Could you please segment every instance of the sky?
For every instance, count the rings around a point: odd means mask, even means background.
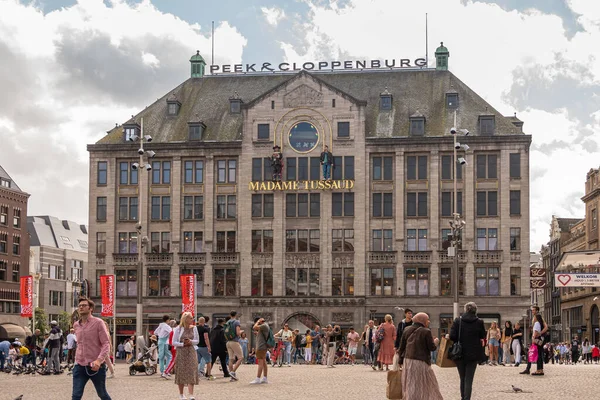
[[[28,215],[50,215],[83,223],[88,223],[88,154],[85,145],[96,142],[117,123],[122,123],[189,77],[189,58],[198,49],[208,62],[211,58],[211,24],[214,20],[215,64],[325,60],[416,58],[426,55],[424,14],[428,13],[429,60],[442,40],[450,51],[449,70],[505,115],[515,115],[524,121],[524,131],[534,137],[530,151],[531,193],[531,251],[537,251],[549,238],[549,225],[552,217],[584,218],[583,194],[586,172],[600,166],[600,63],[596,49],[600,40],[600,1],[592,0],[229,0],[212,1],[200,0],[44,0],[34,1],[0,0],[0,163],[23,190],[31,194]]]

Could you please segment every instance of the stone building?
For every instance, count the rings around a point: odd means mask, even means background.
[[[488,322],[518,319],[529,307],[529,149],[532,137],[522,132],[523,121],[502,115],[447,69],[448,51],[443,45],[436,53],[437,68],[413,68],[277,72],[204,75],[205,62],[199,54],[191,57],[191,77],[123,124],[110,130],[104,138],[90,146],[90,275],[93,295],[98,296],[98,275],[117,274],[117,334],[126,336],[135,328],[136,296],[138,287],[143,291],[146,329],[154,329],[163,313],[180,313],[179,273],[196,273],[199,311],[214,319],[236,309],[242,313],[242,323],[247,327],[258,314],[278,325],[288,321],[294,328],[329,323],[360,329],[370,319],[382,320],[389,313],[398,321],[404,316],[398,306],[429,312],[435,334],[446,331],[452,317],[451,260],[446,250],[452,215],[453,173],[458,175],[458,211],[466,221],[459,258],[461,303],[471,300],[478,302],[480,315]],[[153,141],[144,147],[156,153],[148,162],[153,170],[132,170],[139,145],[125,140],[132,134],[152,135]],[[471,132],[459,140],[471,148],[459,154],[468,164],[453,162],[453,118],[458,126]],[[146,239],[143,277],[136,276],[138,206],[142,212],[141,233]],[[280,146],[284,162],[282,182],[273,182],[270,159],[275,145]],[[331,182],[322,181],[320,158],[326,144],[334,156]]]
[[[48,317],[48,322],[58,319],[58,315],[64,311],[71,313],[76,309],[78,296],[82,293],[83,282],[87,276],[87,260],[88,242],[87,227],[67,220],[61,220],[52,216],[29,216],[26,221],[31,240],[31,272],[35,279],[36,307],[43,307]]]
[[[0,165],[0,340],[18,338],[23,339],[29,331],[29,319],[20,317],[20,277],[28,275],[29,267],[29,240],[25,224],[29,194],[21,190],[17,184]]]

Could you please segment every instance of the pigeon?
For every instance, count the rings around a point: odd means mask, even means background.
[[[515,385],[511,385],[513,392],[517,393],[522,392],[523,392],[523,390],[519,388],[514,386]]]
[[[13,400],[22,400],[23,396],[24,395],[21,395],[17,397]]]

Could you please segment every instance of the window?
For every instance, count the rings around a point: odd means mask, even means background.
[[[451,296],[453,293],[452,276],[452,268],[448,267],[444,267],[440,269],[440,284],[441,282],[440,291],[440,296]],[[465,285],[464,276],[464,268],[459,266],[459,295],[464,295],[464,289]]]
[[[97,208],[96,213],[97,221],[106,221],[107,215],[107,198],[105,197],[97,197]]]
[[[233,159],[227,160],[217,160],[217,183],[236,183],[237,161]]]
[[[217,241],[216,246],[217,244],[216,252],[222,253],[229,252],[236,252],[236,231],[217,231]]]
[[[0,260],[0,281],[4,281],[6,280],[7,272],[7,262],[3,260]]]
[[[419,193],[411,192],[407,192],[407,216],[427,216],[428,212],[427,192],[417,192]]]
[[[488,250],[493,251],[498,250],[498,241],[497,243],[498,232],[497,228],[477,228],[477,250]]]
[[[310,194],[310,198],[308,193],[288,193],[286,196],[286,217],[320,217],[320,194]],[[309,205],[309,198],[310,200],[310,208]]]
[[[137,220],[138,216],[138,197],[119,197],[119,221],[132,220]]]
[[[17,235],[13,235],[13,255],[20,255],[20,236]]]
[[[273,176],[272,177],[271,160],[268,158],[252,158],[252,181],[267,181],[272,180]]]
[[[477,191],[477,216],[497,216],[497,191]]]
[[[591,210],[591,227],[592,229],[596,229],[598,225],[597,222],[598,221],[597,214],[597,209],[595,208]]]
[[[151,196],[151,220],[170,220],[170,196]]]
[[[413,136],[423,136],[425,132],[425,119],[421,117],[411,117],[410,120],[410,135]]]
[[[335,180],[349,179],[352,180],[354,179],[354,156],[334,156],[334,163],[332,171],[332,179]]]
[[[452,234],[452,230],[450,229],[442,229],[441,232],[441,247],[443,250],[447,250],[447,248],[451,246],[451,244],[449,238]]]
[[[83,278],[83,261],[81,260],[71,260],[71,278],[73,282],[81,282]]]
[[[427,229],[408,229],[407,232],[406,242],[407,246],[406,251],[428,251],[427,240]]]
[[[453,203],[454,199],[453,192],[442,192],[441,203],[441,216],[453,216]],[[457,208],[456,212],[462,215],[463,211],[462,203],[462,192],[457,192]]]
[[[418,251],[426,251],[428,250],[427,241],[427,229],[418,229]]]
[[[0,232],[0,253],[8,253],[8,248],[7,244],[8,240],[8,235],[9,234]]]
[[[285,296],[302,296],[317,295],[320,293],[319,269],[315,268],[286,268],[285,273]]]
[[[510,250],[513,251],[520,251],[521,249],[521,229],[517,227],[518,228],[510,228]]]
[[[372,207],[373,217],[393,217],[393,193],[373,193],[373,203]]]
[[[202,123],[195,123],[193,124],[188,124],[188,128],[189,140],[192,141],[199,141],[203,139],[203,134],[204,130],[207,126]]]
[[[519,190],[511,190],[510,193],[510,215],[520,215],[521,213],[521,191]]]
[[[50,290],[49,293],[49,305],[52,306],[58,306],[62,307],[63,305],[63,298],[64,294],[63,292]]]
[[[288,181],[292,181],[296,180],[296,158],[288,158],[286,162],[286,178]]]
[[[372,230],[372,251],[393,251],[393,240],[392,242],[393,235],[393,231],[390,229],[382,229],[378,230]]]
[[[137,272],[135,269],[129,270],[119,270],[115,269],[116,291],[116,297],[132,297],[137,295]],[[97,277],[97,284],[99,287],[99,277]]]
[[[478,154],[477,157],[477,179],[497,179],[497,156],[492,154]]]
[[[320,157],[310,157],[310,180],[320,180],[321,167],[320,164]]]
[[[521,268],[519,267],[511,267],[510,270],[510,291],[511,291],[510,295],[513,296],[520,296],[521,294]]]
[[[132,184],[130,185],[138,184],[138,170],[131,168],[130,162],[119,162],[119,184],[123,185]]]
[[[372,162],[373,180],[380,180],[389,181],[393,180],[393,157],[389,156],[383,157],[373,157]]]
[[[148,269],[148,296],[165,297],[170,296],[170,270],[164,269]]]
[[[410,296],[429,296],[429,268],[423,267],[418,268],[406,268],[405,273],[405,295]]]
[[[452,174],[452,160],[453,156],[447,155],[442,155],[441,160],[441,179],[444,180],[448,180],[453,179]]]
[[[252,217],[268,217],[272,218],[274,215],[274,209],[273,205],[274,199],[274,194],[252,194]]]
[[[8,223],[8,206],[1,205],[0,208],[0,224],[5,225],[9,224]]]
[[[106,253],[106,233],[104,232],[97,232],[96,247],[96,251],[97,255],[105,255]]]
[[[350,192],[343,193],[332,193],[332,216],[354,216],[354,193]]]
[[[354,229],[333,229],[332,232],[332,252],[354,252]]]
[[[390,95],[380,95],[380,110],[391,110],[392,108],[392,96]]]
[[[151,253],[157,254],[158,253],[170,253],[170,232],[151,232]]]
[[[189,160],[184,162],[184,183],[195,184],[203,184],[204,161],[200,160]]]
[[[344,170],[343,179],[351,180],[355,180],[354,167],[354,156],[345,156],[344,159]]]
[[[268,124],[258,124],[258,129],[257,136],[259,140],[269,140],[270,138],[270,125]]]
[[[251,243],[251,248],[253,253],[273,253],[273,230],[252,230]]]
[[[253,268],[251,271],[251,296],[273,296],[273,268]]]
[[[338,134],[338,138],[349,138],[350,136],[350,123],[348,122],[338,122],[337,124]]]
[[[18,263],[13,262],[12,265],[12,282],[18,283],[19,281],[20,283],[20,264]]]
[[[459,104],[459,98],[458,93],[447,93],[446,96],[446,104],[447,108],[458,108]]]
[[[106,161],[102,161],[97,163],[97,185],[106,185],[107,183],[107,163]]]
[[[188,231],[190,232],[184,232],[183,239],[184,239],[183,244],[183,253],[203,253],[203,232],[194,232]]]
[[[510,178],[521,178],[521,176],[520,153],[511,153],[509,157],[509,162]]]
[[[317,229],[306,230],[305,228],[300,230],[286,230],[286,252],[320,252],[320,231]]]
[[[19,209],[13,209],[13,227],[16,228],[20,228],[21,214],[21,210]]]
[[[171,180],[171,161],[165,161],[161,162],[159,161],[152,161],[152,184],[170,184]],[[162,173],[160,172],[162,168]]]
[[[318,193],[311,193],[310,196],[310,213],[311,217],[316,217],[320,216],[320,194]]]
[[[475,296],[497,296],[500,294],[499,289],[499,275],[500,271],[499,267],[477,267],[476,270],[476,287]]]
[[[218,195],[217,198],[217,216],[216,214],[217,219],[221,219],[234,218],[236,217],[236,195]]]
[[[427,179],[427,156],[407,156],[407,180],[423,180]]]
[[[495,117],[493,116],[480,116],[479,120],[480,128],[480,134],[483,135],[494,135],[495,131]]]
[[[376,268],[371,268],[370,272],[371,274],[371,292],[370,290],[372,296],[393,296],[394,278],[394,268],[390,267],[378,267]]]
[[[237,270],[232,268],[214,268],[214,291],[213,295],[218,297],[231,296],[237,296]]]
[[[309,173],[308,162],[308,157],[300,157],[298,158],[298,162],[297,179],[300,180],[308,180]]]
[[[48,265],[48,278],[53,279],[65,279],[65,270],[64,266],[58,265]]]
[[[183,219],[186,220],[199,220],[203,219],[203,196],[184,196]]]
[[[125,141],[134,141],[134,137],[139,136],[139,128],[135,126],[131,126],[127,127],[124,127]]]
[[[167,112],[169,116],[176,116],[178,113],[180,104],[177,102],[168,102],[168,108]]]
[[[332,295],[335,296],[354,296],[354,268],[332,268]]]

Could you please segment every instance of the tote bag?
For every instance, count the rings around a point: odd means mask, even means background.
[[[388,371],[387,377],[386,398],[392,400],[400,400],[403,398],[402,381],[402,370],[401,368],[395,371]]]
[[[531,345],[528,352],[528,361],[532,363],[537,362],[538,356],[538,350],[537,346],[533,345]]]

